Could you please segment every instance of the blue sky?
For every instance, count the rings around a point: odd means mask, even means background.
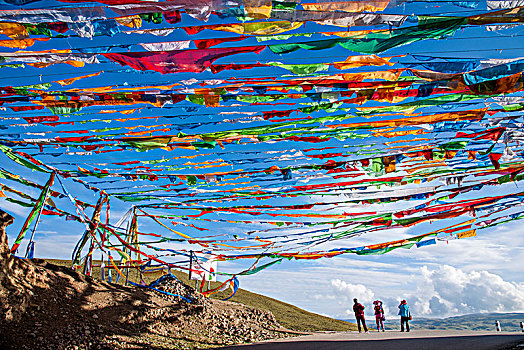
[[[279,121],[262,117],[264,112],[289,110],[347,99],[366,91],[362,84],[354,94],[340,95],[350,88],[318,82],[288,91],[297,94],[271,103],[256,104],[245,101],[289,92],[264,90],[274,79],[289,80],[303,78],[331,79],[335,76],[399,69],[400,80],[413,79],[413,70],[427,69],[428,60],[450,63],[441,73],[449,73],[451,62],[473,62],[476,69],[501,65],[524,56],[521,25],[466,25],[444,38],[423,40],[378,53],[379,57],[391,57],[392,66],[369,66],[339,70],[330,65],[327,70],[301,76],[279,67],[263,67],[251,69],[162,74],[149,70],[139,71],[103,58],[102,53],[145,52],[140,44],[190,40],[191,50],[198,40],[239,36],[229,32],[205,30],[190,36],[180,27],[241,22],[236,17],[211,15],[206,23],[183,13],[181,23],[142,24],[141,30],[172,28],[167,36],[121,32],[112,36],[79,37],[71,30],[63,37],[38,42],[23,50],[43,61],[41,50],[70,49],[77,57],[97,57],[100,62],[77,67],[62,63],[42,68],[31,67],[23,54],[2,46],[2,53],[9,63],[25,62],[24,68],[0,68],[0,86],[24,86],[50,82],[49,88],[36,87],[27,101],[4,103],[0,112],[0,143],[27,154],[62,171],[78,171],[77,166],[96,172],[102,169],[116,175],[99,179],[77,173],[78,178],[111,194],[110,223],[115,224],[133,204],[176,203],[178,209],[144,209],[148,214],[178,216],[161,222],[194,238],[226,239],[238,249],[206,248],[186,242],[160,243],[156,246],[180,251],[199,250],[220,254],[262,253],[265,249],[241,250],[244,243],[258,244],[254,237],[271,240],[275,244],[265,252],[307,252],[359,247],[413,237],[472,219],[478,222],[521,212],[519,195],[513,203],[504,198],[498,207],[479,208],[460,217],[374,231],[370,228],[355,235],[311,245],[325,233],[335,235],[345,228],[317,215],[357,217],[363,212],[392,213],[414,208],[433,199],[432,206],[502,195],[511,196],[521,192],[521,181],[463,191],[445,179],[462,176],[466,186],[498,178],[488,157],[469,160],[465,151],[433,168],[444,173],[411,172],[408,158],[391,174],[379,174],[359,164],[364,159],[411,152],[455,140],[456,132],[474,133],[497,127],[506,127],[504,136],[496,141],[482,139],[468,142],[466,150],[502,152],[502,167],[522,165],[521,112],[502,112],[469,122],[445,122],[346,132],[321,143],[278,139],[295,135],[323,137],[347,124],[373,122],[486,108],[493,110],[522,101],[522,90],[443,105],[432,105],[398,113],[359,115],[359,107],[387,106],[423,100],[415,96],[401,101],[367,100],[362,106],[349,101],[326,110],[293,113]],[[352,298],[357,297],[371,309],[372,300],[384,299],[388,315],[396,314],[397,301],[407,298],[415,315],[442,316],[479,312],[524,311],[524,278],[517,267],[523,260],[523,239],[518,231],[519,220],[477,231],[477,237],[446,241],[441,234],[435,246],[395,250],[383,255],[347,255],[310,261],[286,260],[254,275],[240,277],[241,287],[286,301],[311,311],[347,319]],[[84,231],[83,223],[43,215],[35,234],[36,256],[67,259]],[[102,104],[67,112],[48,108],[17,113],[9,107],[37,106],[48,91],[56,91],[61,100],[93,101],[98,88],[110,86],[111,93],[122,93],[134,89],[164,101],[162,105],[147,103],[124,105]],[[245,53],[218,59],[214,64],[248,64],[278,62],[292,65],[339,62],[361,54],[338,46],[321,50],[300,50],[279,56],[266,48],[260,53]],[[384,13],[409,16],[400,28],[415,26],[422,15],[466,16],[488,12],[486,1],[470,1],[465,8],[449,2],[390,2]],[[310,21],[298,29],[283,34],[313,33],[309,36],[273,37],[269,42],[254,34],[241,41],[218,44],[217,48],[303,42],[331,38],[319,32],[352,30],[391,29],[388,25],[342,27],[323,25]],[[191,135],[198,141],[209,141],[217,130],[232,138],[233,131],[290,122],[285,118],[297,118],[297,124],[281,124],[281,129],[260,134],[267,139],[244,135],[232,143],[229,139],[210,148],[179,147]],[[288,192],[306,186],[396,176],[421,180],[393,186],[372,184],[332,187],[320,194]],[[171,150],[158,148],[143,152],[120,139],[133,131],[144,132],[143,136],[170,137]],[[175,104],[167,95],[196,95],[227,85],[218,108],[194,103],[189,97]],[[0,168],[43,185],[48,175],[26,169],[0,153]],[[0,198],[0,207],[17,218],[7,233],[12,243],[30,210]],[[94,205],[99,195],[69,178],[59,178],[70,193],[78,199]],[[345,161],[363,174],[339,179],[335,175],[349,172],[339,167],[339,174],[312,168],[330,161]],[[259,214],[231,211],[231,206],[284,206],[315,204],[311,209],[277,209]],[[424,199],[401,200],[380,204],[348,201],[398,197],[424,190],[434,194]],[[172,239],[176,235],[145,217],[139,217],[139,232],[156,232]],[[237,273],[252,265],[253,259],[218,262],[222,272]],[[113,195],[150,189],[155,197],[138,202],[126,202]],[[40,190],[0,178],[0,183],[37,199]],[[107,154],[55,139],[85,135],[93,138],[80,146],[96,145]],[[29,124],[23,117],[57,116],[62,125]],[[37,0],[24,8],[71,8],[72,4]],[[67,198],[52,198],[57,207],[74,214],[76,209]],[[97,73],[101,74],[60,87],[55,81]],[[280,171],[268,172],[268,167],[292,168],[292,179],[285,179]],[[130,180],[130,175],[161,175],[158,181]],[[336,115],[343,117],[308,125],[303,120]],[[254,197],[209,201],[212,196],[229,194]],[[208,206],[225,210],[193,216]],[[208,175],[192,184],[187,181],[187,175]],[[452,90],[452,84],[439,79],[435,86]],[[168,262],[184,261],[182,257],[163,257]],[[3,11],[17,8],[0,1]],[[272,198],[256,197],[257,191],[263,191]],[[418,80],[412,88],[428,87]],[[388,81],[367,78],[362,83]],[[273,223],[286,221],[289,225],[277,227]],[[63,192],[57,181],[52,190]],[[22,199],[3,189],[10,198]],[[25,251],[26,239],[18,252]],[[456,192],[458,197],[442,198]],[[137,161],[135,165],[116,164]],[[214,172],[228,173],[220,178]],[[178,192],[164,192],[171,187]],[[410,134],[387,134],[398,131]],[[121,31],[131,30],[119,25]]]

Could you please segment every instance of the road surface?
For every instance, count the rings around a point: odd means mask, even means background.
[[[218,348],[224,350],[316,350],[337,350],[342,349],[371,350],[377,349],[394,350],[465,350],[470,349],[475,350],[524,349],[524,333],[510,332],[443,331],[439,330],[415,330],[408,333],[402,333],[397,331],[383,332],[370,331],[370,333],[344,332],[314,333],[315,334],[246,345]],[[516,344],[523,344],[521,347]]]

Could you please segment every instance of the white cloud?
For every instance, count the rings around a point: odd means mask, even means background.
[[[353,315],[352,306],[352,302],[353,298],[357,298],[359,302],[365,305],[371,304],[375,296],[374,292],[362,284],[356,284],[348,283],[339,279],[334,279],[336,280],[331,280],[331,285],[335,290],[339,299],[341,305],[348,306],[345,310],[345,315]]]
[[[501,276],[507,280],[524,282],[524,275],[517,272],[516,262],[524,261],[524,237],[521,233],[520,227],[523,223],[515,221],[489,229],[477,231],[478,236],[472,238],[449,241],[449,243],[441,242],[437,245],[407,250],[398,249],[385,256],[386,260],[394,256],[409,260],[411,266],[419,268],[423,266],[438,267],[444,262],[465,271],[480,270],[486,270]]]
[[[361,303],[367,307],[366,312],[368,316],[372,315],[372,301],[376,299],[383,299],[385,312],[388,318],[397,317],[398,306],[400,299],[406,299],[411,307],[412,314],[420,316],[439,317],[454,315],[487,312],[515,312],[524,310],[524,283],[517,283],[505,281],[498,275],[485,271],[465,271],[448,265],[444,265],[437,268],[431,269],[426,266],[421,267],[416,274],[411,275],[411,288],[397,288],[381,289],[378,284],[368,285],[358,283],[354,284],[338,279],[331,280],[331,287],[323,296],[317,295],[315,299],[320,300],[332,300],[335,295],[335,302],[339,305],[345,305],[343,312],[339,309],[333,316],[342,318],[352,314],[351,307],[351,300],[356,297]],[[410,293],[404,293],[403,289],[413,291]]]
[[[363,285],[361,284],[355,284],[347,283],[339,279],[334,279],[336,280],[331,280],[331,285],[347,299],[351,299],[356,298],[363,302],[371,301],[374,297],[374,293]]]
[[[372,316],[371,300],[382,299],[388,320],[397,317],[399,300],[407,299],[414,314],[422,316],[443,316],[488,311],[514,311],[524,309],[521,299],[514,293],[524,294],[522,287],[524,281],[515,264],[524,258],[524,252],[521,248],[524,240],[518,229],[519,223],[511,223],[505,226],[480,231],[478,237],[407,250],[399,249],[385,255],[373,256],[346,255],[330,259],[322,259],[314,261],[285,261],[250,278],[241,278],[241,287],[277,298],[314,312],[338,318],[353,318],[352,313],[348,314],[355,296],[366,305],[366,316]],[[472,300],[472,295],[476,296],[478,300]],[[449,266],[443,267],[443,262]]]
[[[422,315],[439,316],[485,312],[501,312],[520,311],[524,310],[524,284],[505,281],[499,276],[484,270],[467,272],[448,265],[444,265],[439,268],[431,270],[425,266],[421,268],[420,276],[417,282],[417,291],[412,297],[413,310]]]

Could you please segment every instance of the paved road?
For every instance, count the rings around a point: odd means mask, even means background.
[[[498,332],[448,331],[437,331],[415,330],[408,333],[403,333],[395,331],[380,333],[371,331],[369,334],[354,332],[318,333],[311,335],[240,346],[235,346],[220,348],[222,350],[302,350],[339,350],[344,349],[367,350],[381,349],[388,350],[470,350],[482,350],[507,349],[518,344],[524,344],[524,333],[508,332]],[[524,350],[524,345],[518,348]]]

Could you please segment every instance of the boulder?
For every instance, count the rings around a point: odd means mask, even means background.
[[[4,281],[6,277],[11,264],[9,264],[11,258],[9,250],[8,242],[7,238],[6,229],[7,226],[13,223],[14,219],[11,215],[0,209],[0,285]]]

